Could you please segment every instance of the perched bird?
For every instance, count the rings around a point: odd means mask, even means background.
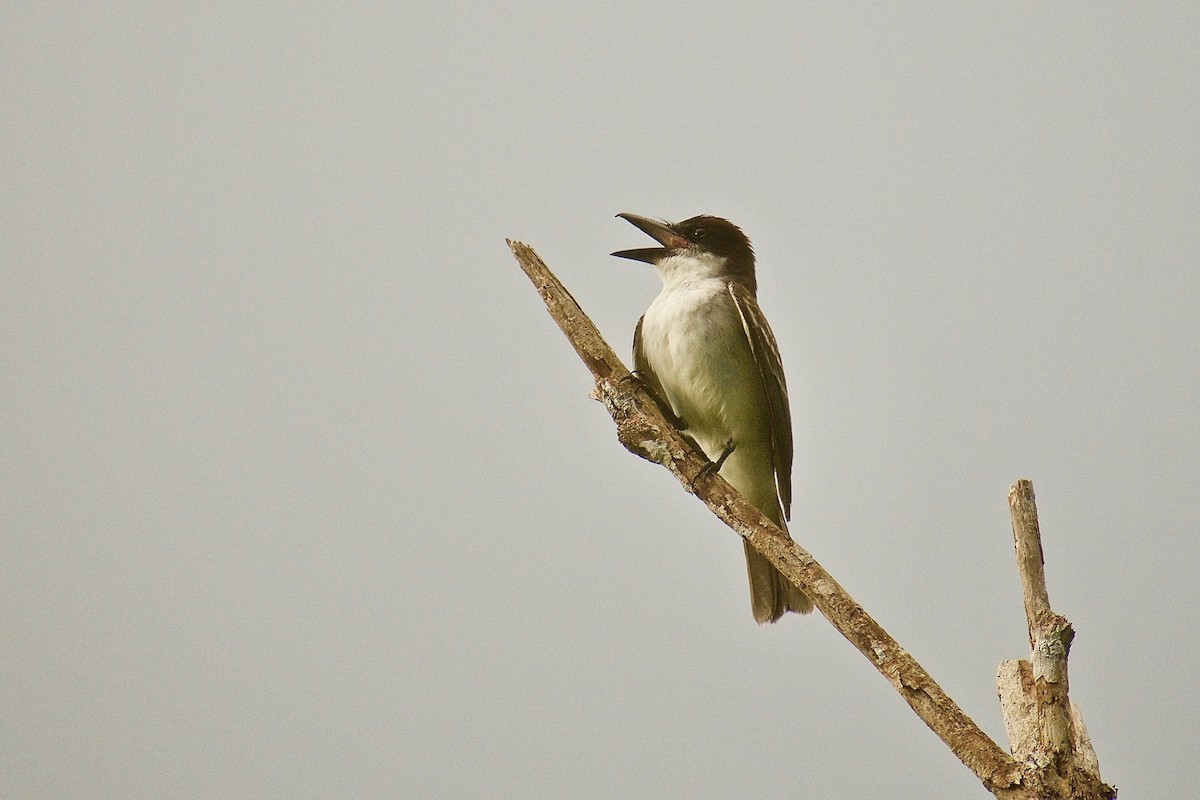
[[[673,224],[622,212],[618,215],[655,239],[661,247],[617,251],[611,255],[653,264],[661,277],[663,289],[639,321],[634,334],[634,368],[728,482],[783,530],[790,515],[792,451],[792,430],[786,384],[776,341],[756,299],[755,259],[750,241],[736,225],[716,216],[698,216]],[[758,623],[775,622],[786,612],[809,613],[813,607],[808,597],[784,579],[765,557],[744,542],[753,614]]]

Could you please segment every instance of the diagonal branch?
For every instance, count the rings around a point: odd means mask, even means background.
[[[537,289],[549,311],[595,378],[593,397],[604,404],[616,423],[618,438],[627,449],[670,470],[687,490],[694,493],[724,522],[773,563],[788,580],[802,589],[831,624],[874,665],[922,720],[997,797],[1020,798],[1031,796],[1020,785],[1022,768],[989,737],[947,696],[929,674],[853,600],[823,567],[715,473],[702,472],[709,461],[690,446],[631,375],[584,312],[532,248],[522,243],[506,240],[518,262]]]

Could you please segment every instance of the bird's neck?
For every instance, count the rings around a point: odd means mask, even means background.
[[[664,291],[671,291],[677,289],[694,289],[702,285],[723,286],[731,282],[738,282],[753,294],[756,289],[753,264],[752,260],[744,265],[733,264],[728,258],[709,253],[695,251],[678,253],[658,262],[656,267],[663,284]]]
[[[673,255],[658,262],[656,266],[665,290],[668,290],[710,281],[720,280],[726,277],[726,258],[708,253],[686,252]]]

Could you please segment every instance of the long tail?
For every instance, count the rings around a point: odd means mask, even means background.
[[[785,579],[767,558],[752,548],[748,541],[743,540],[749,580],[752,609],[755,620],[760,624],[777,621],[787,612],[806,614],[811,612],[813,608],[811,600],[801,591]],[[779,524],[786,532],[786,525]]]

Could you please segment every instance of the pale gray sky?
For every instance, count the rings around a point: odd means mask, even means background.
[[[998,662],[1027,652],[1005,491],[1019,476],[1035,480],[1053,604],[1077,626],[1070,677],[1108,779],[1128,798],[1186,796],[1198,734],[1200,398],[1200,6],[1177,4],[618,4],[590,10],[555,4],[236,6],[8,4],[0,14],[2,154],[0,280],[0,796],[7,798],[660,798],[799,797],[982,798],[989,795],[820,616],[758,628],[751,619],[739,542],[660,469],[625,454],[579,363],[505,249],[504,236],[527,240],[550,262],[621,353],[659,285],[651,269],[606,255],[646,241],[613,214],[725,215],[745,228],[759,251],[760,294],[788,367],[797,439],[793,532],[997,740],[1006,745],[992,681]]]

